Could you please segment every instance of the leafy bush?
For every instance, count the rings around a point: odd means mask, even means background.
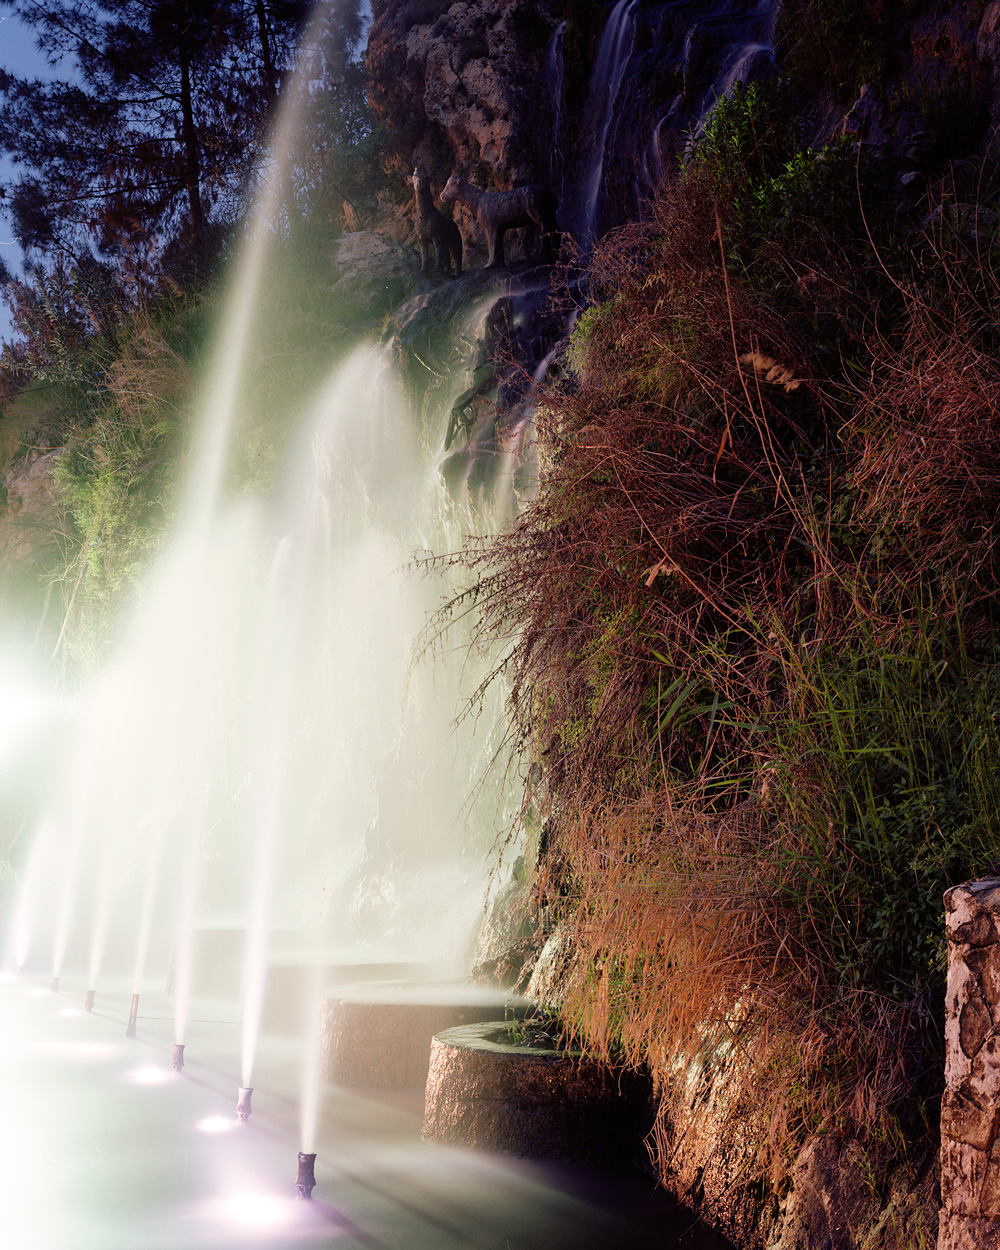
[[[781,6],[777,24],[776,41],[780,61],[797,79],[814,89],[818,86],[830,87],[843,101],[853,99],[863,84],[883,81],[890,62],[890,27],[891,7],[882,0],[790,0]]]

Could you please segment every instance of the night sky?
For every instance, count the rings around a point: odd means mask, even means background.
[[[0,63],[5,68],[21,74],[33,74],[41,76],[51,72],[36,47],[33,32],[13,15],[11,7],[0,0]],[[20,273],[22,258],[14,239],[8,218],[0,211],[0,255],[12,272]],[[0,302],[0,340],[7,339],[10,329],[9,311],[5,303]],[[5,157],[0,156],[0,182],[7,184],[15,175],[13,168]]]

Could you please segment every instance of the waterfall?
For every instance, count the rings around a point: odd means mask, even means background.
[[[553,119],[549,176],[551,185],[561,200],[565,175],[564,156],[561,145],[563,121],[563,102],[565,73],[564,52],[564,38],[567,24],[565,20],[558,24],[548,44],[545,61],[545,80],[549,85]]]
[[[592,246],[599,216],[599,207],[607,139],[624,73],[633,47],[635,26],[634,13],[638,0],[618,0],[609,17],[602,36],[592,75],[580,131],[580,147],[582,155],[565,224],[585,250]]]
[[[86,977],[89,990],[111,978],[129,978],[133,995],[168,973],[176,996],[196,991],[189,961],[205,960],[238,941],[228,993],[242,998],[244,1085],[249,1085],[269,966],[396,965],[423,975],[456,976],[467,972],[487,890],[497,835],[511,823],[501,784],[486,779],[502,733],[498,691],[474,717],[459,716],[488,662],[469,653],[461,627],[444,634],[433,662],[415,660],[430,617],[455,589],[456,573],[412,568],[415,552],[432,557],[458,548],[469,531],[492,526],[488,499],[474,515],[447,495],[441,470],[448,399],[462,388],[456,376],[434,412],[417,414],[384,349],[364,345],[339,364],[300,407],[270,414],[283,460],[267,486],[232,488],[232,465],[248,438],[244,400],[255,354],[267,358],[267,327],[256,323],[262,285],[277,278],[282,258],[277,188],[298,135],[293,113],[278,130],[277,144],[198,408],[200,429],[175,526],[102,673],[75,698],[67,729],[67,763],[52,780],[30,872],[16,917],[16,964]],[[177,1003],[177,1041],[182,1043],[186,1006]]]

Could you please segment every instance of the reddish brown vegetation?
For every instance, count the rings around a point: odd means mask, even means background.
[[[576,335],[577,389],[549,397],[544,438],[552,459],[538,499],[505,536],[466,556],[481,576],[475,589],[487,633],[514,639],[509,671],[515,724],[536,765],[530,805],[548,817],[538,854],[537,892],[544,917],[573,938],[573,957],[561,976],[564,1008],[594,1046],[669,1073],[676,1058],[736,1046],[754,1093],[741,1095],[761,1168],[782,1170],[788,1151],[820,1124],[866,1135],[916,1131],[939,1082],[934,1020],[940,979],[939,892],[955,875],[980,872],[1000,843],[984,761],[997,755],[992,689],[996,522],[1000,472],[1000,363],[983,336],[983,304],[1000,305],[1000,292],[985,269],[939,239],[923,242],[949,273],[947,301],[914,270],[894,276],[870,249],[868,274],[814,231],[810,252],[784,255],[770,242],[757,255],[763,271],[780,277],[767,289],[752,265],[735,265],[731,224],[696,169],[662,195],[652,224],[623,231],[599,251],[593,279],[603,301]],[[821,375],[801,273],[821,273],[827,310],[840,298],[841,371]],[[866,325],[856,316],[866,280],[875,293]],[[742,361],[750,352],[781,362],[778,374]],[[897,311],[877,321],[877,299]]]

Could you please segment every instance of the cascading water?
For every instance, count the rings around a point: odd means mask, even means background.
[[[565,224],[581,247],[588,250],[592,247],[599,217],[599,205],[607,139],[627,62],[632,50],[634,35],[634,13],[638,0],[618,0],[609,17],[603,33],[591,77],[588,97],[580,129],[580,148],[582,155]]]
[[[276,958],[315,970],[305,1017],[302,1149],[312,1150],[320,1086],[315,1036],[322,969],[333,964],[413,963],[440,977],[465,971],[487,889],[494,832],[505,823],[496,792],[478,784],[492,751],[490,714],[455,725],[456,714],[476,683],[475,663],[456,639],[441,663],[413,665],[414,646],[448,587],[440,578],[406,571],[416,553],[452,550],[474,519],[447,499],[438,465],[444,428],[426,444],[384,352],[362,346],[333,372],[301,414],[275,413],[274,421],[299,427],[272,488],[252,495],[225,487],[241,438],[240,399],[251,341],[266,331],[252,320],[280,232],[278,187],[295,128],[294,113],[283,121],[268,184],[248,233],[248,253],[235,284],[232,313],[204,396],[201,436],[176,533],[151,577],[108,670],[77,701],[69,767],[53,794],[18,915],[17,962],[54,943],[56,965],[78,966],[91,993],[113,972],[130,978],[133,1008],[152,975],[169,973],[176,1004],[175,1042],[183,1045],[197,970],[199,934],[243,933],[240,1085],[250,1088],[270,969]]]
[[[562,20],[555,29],[546,50],[545,65],[545,81],[548,86],[552,108],[552,138],[549,173],[551,186],[562,199],[565,174],[563,144],[563,98],[565,86],[564,40],[567,22]]]
[[[683,0],[664,5],[645,4],[643,0],[619,0],[611,10],[603,30],[590,78],[587,100],[578,126],[577,147],[581,155],[570,184],[563,189],[563,223],[586,253],[604,229],[645,215],[645,206],[667,170],[666,155],[699,134],[712,107],[737,84],[767,73],[772,69],[777,0],[722,0],[709,4]]]

